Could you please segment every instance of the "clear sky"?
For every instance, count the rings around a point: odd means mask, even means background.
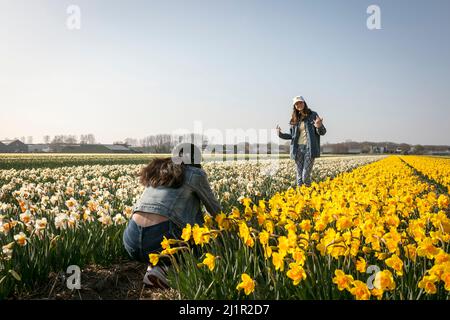
[[[0,139],[34,135],[34,142],[40,142],[43,135],[94,133],[98,141],[108,143],[128,137],[141,138],[149,134],[170,133],[179,128],[193,129],[194,121],[201,121],[204,129],[270,129],[279,124],[286,132],[292,108],[291,101],[295,95],[303,95],[311,108],[321,114],[328,131],[322,142],[337,142],[347,140],[391,141],[418,144],[450,144],[450,0],[419,1],[405,0],[286,1],[244,0],[122,1],[104,0],[0,0]],[[73,3],[81,8],[81,30],[69,30],[66,25],[67,7]],[[368,30],[366,7],[376,3],[381,9],[381,30]]]

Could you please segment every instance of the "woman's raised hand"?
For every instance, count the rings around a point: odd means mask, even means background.
[[[281,129],[279,125],[277,123],[276,129],[278,134],[281,132]]]
[[[321,118],[318,116],[316,116],[316,119],[314,121],[314,125],[316,128],[320,128],[322,125],[323,118]]]

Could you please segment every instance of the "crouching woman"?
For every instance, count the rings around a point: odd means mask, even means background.
[[[217,215],[222,209],[209,184],[206,173],[201,166],[201,150],[193,144],[189,143],[180,148],[178,161],[174,161],[174,158],[155,158],[141,171],[140,182],[146,187],[142,195],[133,208],[133,214],[123,234],[123,243],[126,250],[132,259],[148,263],[150,253],[156,253],[162,251],[161,242],[164,237],[177,239],[181,237],[182,230],[186,224],[203,224],[205,215],[200,208],[202,203],[210,215]],[[152,285],[152,277],[164,282],[162,271],[157,268],[149,268],[146,275],[149,279],[144,278],[144,282]]]

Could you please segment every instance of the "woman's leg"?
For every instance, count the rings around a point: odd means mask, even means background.
[[[308,186],[312,185],[311,184],[311,176],[315,158],[312,158],[310,152],[305,152],[303,169],[302,176],[303,182]]]
[[[297,172],[296,176],[297,180],[297,185],[300,186],[303,184],[303,178],[304,158],[304,153],[301,147],[299,146],[297,150],[295,161],[296,165]]]
[[[149,253],[157,253],[162,251],[161,242],[165,236],[168,239],[178,239],[181,235],[181,231],[172,221],[168,220],[168,221],[163,222],[156,225],[144,228],[143,233],[143,242],[142,259],[143,259],[149,262]],[[144,276],[144,283],[159,287],[164,289],[169,287],[169,283],[167,277],[168,271],[172,263],[169,257],[161,257],[157,266],[153,267],[149,266],[145,275]],[[177,258],[176,253],[173,257]]]
[[[151,226],[144,227],[142,231],[142,248],[140,254],[142,260],[149,261],[148,255],[151,253],[158,253],[163,250],[161,244],[165,236],[168,239],[172,238],[170,231],[170,220],[156,224]]]
[[[123,244],[130,257],[134,260],[141,260],[141,254],[140,256],[141,248],[140,240],[141,238],[142,228],[137,225],[133,220],[130,220],[127,225],[124,231],[123,236]]]
[[[123,243],[126,250],[132,259],[144,262],[149,262],[149,253],[157,253],[162,251],[161,243],[164,237],[168,238],[173,238],[171,232],[170,221],[166,221],[149,227],[140,227],[135,221],[131,219],[126,228],[123,235]]]

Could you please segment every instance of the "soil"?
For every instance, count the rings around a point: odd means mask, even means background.
[[[125,262],[105,267],[94,265],[89,265],[81,270],[81,289],[68,289],[66,283],[66,275],[62,273],[51,273],[46,284],[28,293],[23,293],[13,298],[18,299],[31,299],[96,300],[111,300],[124,299],[139,300],[143,299],[148,300],[169,300],[179,299],[178,291],[171,289],[164,290],[148,286],[143,283],[143,277],[147,268],[147,264],[131,261],[125,261]]]

